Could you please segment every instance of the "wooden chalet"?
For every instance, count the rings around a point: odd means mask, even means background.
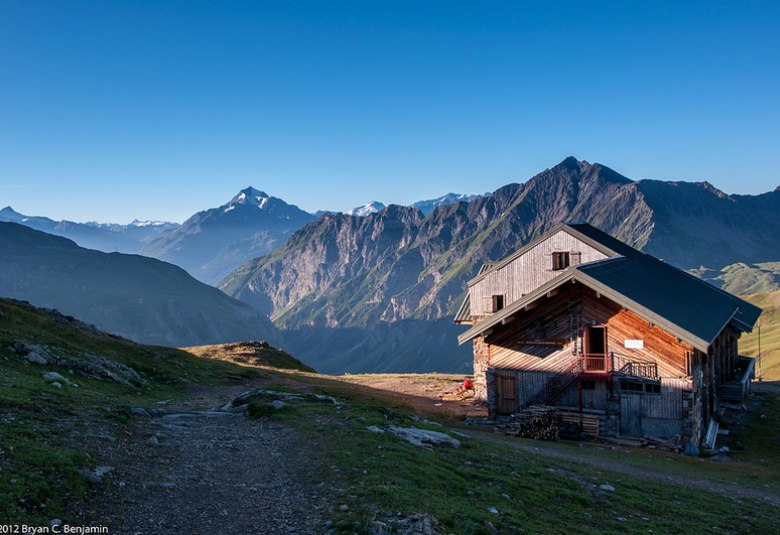
[[[724,399],[737,401],[748,389],[754,360],[739,356],[737,342],[742,332],[751,332],[761,309],[651,256],[638,251],[588,224],[569,223],[558,225],[500,262],[485,264],[478,275],[468,283],[468,294],[456,317],[456,323],[472,326],[458,338],[460,344],[473,341],[475,399],[486,402],[491,415],[516,414],[533,405],[555,405],[561,410],[598,417],[600,433],[613,436],[674,438],[700,446]]]

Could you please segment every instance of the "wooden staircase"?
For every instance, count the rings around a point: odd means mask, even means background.
[[[520,406],[521,412],[534,405],[548,405],[552,403],[557,399],[576,381],[582,370],[581,359],[574,359],[567,369],[550,378],[540,390]]]

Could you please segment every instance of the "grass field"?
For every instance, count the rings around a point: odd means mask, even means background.
[[[681,456],[656,451],[598,448],[563,442],[548,445],[520,439],[470,438],[455,433],[471,429],[462,420],[424,411],[410,403],[407,396],[365,386],[368,376],[337,378],[309,373],[240,366],[220,360],[224,355],[212,349],[207,360],[172,348],[150,347],[80,331],[59,318],[44,315],[26,305],[0,299],[0,519],[0,525],[21,524],[44,526],[54,517],[80,526],[85,520],[76,516],[74,505],[100,492],[82,472],[105,463],[99,447],[75,447],[72,435],[96,435],[106,428],[116,435],[130,431],[133,417],[130,406],[154,407],[157,402],[183,403],[191,385],[228,386],[259,377],[272,382],[265,390],[303,389],[336,398],[341,406],[309,400],[287,406],[280,412],[269,411],[265,404],[272,395],[254,404],[253,416],[274,419],[296,427],[313,453],[309,461],[317,466],[317,480],[332,496],[334,533],[377,533],[381,524],[391,529],[402,518],[435,518],[441,533],[469,534],[530,533],[772,533],[780,520],[780,509],[756,499],[728,497],[718,493],[632,476],[578,462],[543,455],[547,448],[628,464],[662,473],[701,477],[780,493],[780,401],[769,393],[756,398],[756,416],[737,437],[748,449],[728,462]],[[79,386],[56,388],[40,377],[48,366],[24,364],[8,347],[17,341],[47,345],[52,352],[75,357],[86,351],[132,366],[146,383],[133,386],[67,375]],[[369,426],[412,426],[449,434],[463,443],[458,449],[425,449],[385,433],[370,432]],[[423,387],[434,390],[452,383],[455,377],[432,375]],[[224,347],[228,355],[244,349]],[[388,375],[389,382],[407,378]],[[539,451],[519,450],[519,444]]]
[[[752,333],[743,335],[739,342],[740,354],[755,358],[759,358],[759,340],[760,342],[760,360],[756,364],[756,374],[764,380],[773,381],[780,381],[780,290],[775,292],[761,293],[743,297],[748,301],[764,309],[760,319],[760,327],[756,326]]]
[[[297,378],[310,384],[313,391],[335,397],[344,403],[339,410],[321,402],[298,405],[296,412],[280,417],[300,429],[324,456],[322,477],[337,489],[337,503],[348,507],[335,520],[338,533],[367,533],[375,521],[389,525],[391,519],[416,513],[435,516],[443,533],[766,533],[771,533],[780,517],[780,509],[751,499],[736,500],[713,492],[677,486],[598,469],[582,463],[553,459],[542,454],[527,453],[512,446],[517,441],[530,446],[540,443],[521,439],[481,440],[459,436],[450,430],[465,429],[459,421],[440,420],[443,426],[419,420],[436,416],[412,412],[398,397],[380,394],[360,386],[311,375]],[[738,461],[721,463],[649,450],[617,451],[587,448],[590,454],[676,474],[687,473],[694,477],[710,477],[714,481],[740,482],[761,488],[777,479],[779,473]],[[368,426],[410,426],[448,433],[462,442],[461,448],[429,450],[410,444],[387,433],[370,432]],[[560,442],[555,447],[583,453],[577,444]]]

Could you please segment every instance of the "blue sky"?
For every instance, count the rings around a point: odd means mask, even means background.
[[[0,201],[25,214],[80,221],[94,220],[125,223],[135,218],[181,221],[194,213],[223,203],[248,184],[308,210],[345,210],[372,200],[404,204],[448,193],[480,193],[526,179],[569,156],[605,164],[633,179],[708,181],[728,193],[761,193],[780,185],[776,162],[780,148],[780,8],[776,2],[556,2],[361,1],[349,2],[162,2],[2,0],[0,10]]]

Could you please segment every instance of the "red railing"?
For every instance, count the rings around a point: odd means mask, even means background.
[[[598,354],[580,353],[579,358],[581,362],[581,369],[582,373],[608,373],[612,372],[612,354]]]

